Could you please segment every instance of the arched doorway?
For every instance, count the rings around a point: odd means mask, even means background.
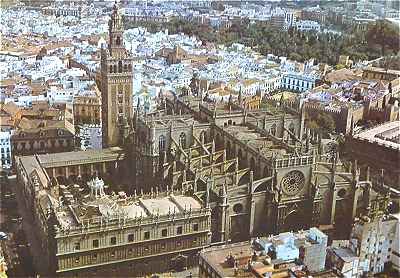
[[[232,242],[241,242],[247,239],[249,226],[249,222],[243,214],[237,213],[239,214],[233,215],[231,217],[231,238]]]
[[[342,201],[337,201],[335,215],[335,235],[338,237],[345,238],[349,236],[351,232],[352,223],[352,219],[349,216],[348,210],[352,210]],[[338,192],[342,194],[343,194],[341,190]]]
[[[283,226],[283,230],[286,231],[297,231],[304,228],[304,223],[308,223],[309,221],[309,219],[305,219],[305,217],[297,210],[293,210],[289,212],[285,218]]]

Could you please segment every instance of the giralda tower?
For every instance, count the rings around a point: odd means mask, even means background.
[[[102,104],[102,139],[103,147],[111,147],[123,144],[125,139],[128,134],[130,128],[132,117],[132,58],[124,46],[123,41],[123,35],[124,29],[122,17],[119,11],[117,4],[115,3],[109,23],[109,33],[108,48],[102,48],[101,55],[101,82]]]

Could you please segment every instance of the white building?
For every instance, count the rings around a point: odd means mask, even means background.
[[[315,21],[307,20],[296,21],[296,29],[298,29],[300,31],[314,31],[319,32],[321,31],[321,27],[319,23]]]
[[[3,169],[7,169],[11,168],[12,164],[11,143],[11,133],[9,132],[3,131],[1,132],[0,133],[0,159],[1,157],[0,163],[0,167]]]
[[[70,89],[62,89],[55,86],[53,87],[51,87],[49,91],[47,93],[47,97],[49,101],[51,104],[56,103],[71,103],[73,99],[73,97],[77,91],[78,90]]]
[[[390,18],[399,19],[400,17],[400,12],[398,10],[394,9],[386,9],[385,11],[384,9],[385,17],[386,18]]]
[[[21,95],[23,96],[19,96],[7,98],[5,99],[5,103],[12,102],[21,107],[30,107],[32,106],[32,102],[37,101],[45,101],[47,100],[45,96],[43,95],[36,95],[38,96],[32,95]]]
[[[288,27],[295,26],[295,25],[297,18],[296,13],[294,11],[286,10],[285,13],[285,25],[286,29]]]
[[[93,149],[102,149],[102,130],[100,125],[83,125],[79,127],[79,132],[78,136],[80,140],[80,147],[82,150]]]
[[[397,226],[396,233],[393,239],[394,244],[393,244],[391,256],[390,261],[392,264],[393,268],[400,272],[400,227],[399,229],[400,221],[400,213],[396,213],[398,214],[393,215],[393,217],[397,218]]]
[[[66,70],[58,75],[61,83],[64,89],[68,89],[72,88],[78,90],[87,89],[89,85],[94,83],[93,81],[89,82],[90,80],[87,78],[83,78],[86,76],[86,72],[84,70],[77,68],[72,68]]]
[[[301,72],[289,72],[291,73],[286,73],[283,75],[282,82],[282,88],[302,92],[304,92],[310,89],[314,88],[317,80],[317,77],[314,75]]]
[[[267,253],[273,253],[276,260],[287,262],[296,260],[300,260],[307,267],[310,272],[317,272],[325,269],[326,253],[328,240],[328,236],[322,232],[317,228],[313,227],[305,231],[299,231],[295,233],[291,232],[280,233],[279,235],[271,236],[267,238],[255,239],[253,244],[255,244],[262,248]]]
[[[354,253],[358,255],[360,259],[360,266],[363,272],[370,272],[374,274],[382,272],[386,263],[391,262],[395,266],[399,266],[400,255],[399,244],[399,229],[400,224],[399,219],[399,215],[386,215],[372,221],[370,218],[365,216],[355,222],[352,232],[350,242],[350,247]]]
[[[346,247],[329,247],[327,251],[327,265],[331,268],[338,272],[342,277],[349,278],[359,278],[361,273],[359,269],[359,257],[350,249]]]
[[[274,76],[270,75],[272,76],[268,79],[264,80],[264,82],[265,83],[261,84],[260,89],[262,93],[269,93],[281,88],[282,80],[282,76],[280,75]]]

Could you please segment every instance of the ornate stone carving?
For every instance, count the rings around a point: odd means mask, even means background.
[[[305,182],[305,178],[303,173],[297,170],[295,170],[286,174],[283,178],[281,182],[281,185],[284,192],[289,195],[294,195],[301,191],[303,189]]]

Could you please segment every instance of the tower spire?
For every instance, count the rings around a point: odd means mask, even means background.
[[[109,21],[109,46],[110,54],[113,56],[121,52],[126,52],[123,42],[123,36],[124,28],[122,15],[121,15],[117,1],[115,1],[112,12],[111,17]]]
[[[115,1],[111,15],[108,24],[109,37],[108,38],[108,48],[101,51],[101,89],[102,99],[103,147],[112,147],[124,143],[124,138],[128,136],[131,123],[133,117],[132,100],[132,89],[133,85],[132,78],[132,58],[124,47],[123,38],[124,28],[123,21],[123,17],[119,10],[118,1]]]

